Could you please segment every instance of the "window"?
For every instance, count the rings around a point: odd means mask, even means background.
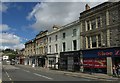
[[[91,21],[91,28],[94,29],[96,28],[96,20],[95,19]]]
[[[101,27],[100,18],[100,17],[97,18],[97,23],[99,29]]]
[[[76,29],[73,29],[73,36],[76,36]]]
[[[44,43],[46,43],[46,38],[44,38]]]
[[[90,30],[90,24],[88,20],[87,23],[87,30]]]
[[[63,33],[63,40],[65,37],[65,33]]]
[[[73,49],[76,50],[77,50],[77,41],[75,40],[73,40]]]
[[[49,51],[51,54],[51,44],[49,47]]]
[[[101,47],[101,35],[99,33],[98,38],[98,47]]]
[[[92,47],[96,47],[97,46],[96,43],[96,36],[92,36]]]
[[[90,47],[90,37],[87,37],[88,47],[89,49]]]
[[[56,34],[55,39],[57,42],[58,37]]]
[[[49,41],[51,44],[51,37],[49,37]]]
[[[58,45],[56,43],[55,46],[56,52],[58,52]]]
[[[63,52],[64,52],[66,48],[65,43],[64,41],[63,46]]]

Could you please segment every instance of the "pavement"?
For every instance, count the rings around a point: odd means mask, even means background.
[[[27,65],[22,65],[21,66],[20,64],[15,66],[19,66],[28,68],[32,68],[32,69],[46,72],[52,73],[63,74],[69,76],[79,77],[91,79],[96,80],[98,79],[102,81],[104,80],[109,81],[116,81],[120,80],[120,78],[115,77],[107,75],[108,74],[94,73],[90,74],[88,73],[74,72],[64,71],[56,70],[52,70],[48,68],[38,67],[34,67]]]

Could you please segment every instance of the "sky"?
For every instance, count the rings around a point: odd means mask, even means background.
[[[57,25],[62,26],[79,19],[80,15],[80,13],[84,11],[85,9],[85,4],[89,4],[91,8],[95,6],[104,2],[105,1],[95,0],[91,0],[95,2],[91,2],[88,0],[70,0],[65,2],[65,0],[63,1],[57,1],[53,0],[41,2],[35,1],[36,0],[30,2],[23,0],[25,1],[20,0],[22,1],[13,0],[11,3],[9,0],[5,0],[0,3],[0,19],[1,17],[0,24],[0,49],[4,49],[8,48],[15,49],[21,49],[25,47],[24,44],[26,42],[29,40],[33,39],[40,31],[45,30],[51,30],[53,25]]]

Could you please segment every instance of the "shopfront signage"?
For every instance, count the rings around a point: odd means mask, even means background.
[[[85,68],[106,68],[106,59],[104,58],[100,59],[84,59],[83,62]]]
[[[120,50],[115,50],[115,55],[119,55],[120,57]]]
[[[116,50],[112,52],[106,52],[102,51],[98,52],[98,56],[110,56],[114,55],[112,56],[116,55],[120,55],[120,50]]]
[[[120,58],[120,48],[107,48],[101,49],[103,48],[99,49],[95,49],[89,50],[84,50],[83,49],[82,54],[84,58],[88,58],[95,57],[93,58],[106,57],[115,57],[119,56]]]
[[[98,56],[106,56],[104,55],[108,56],[112,56],[113,54],[113,52],[106,52],[100,51],[102,52],[98,52]]]

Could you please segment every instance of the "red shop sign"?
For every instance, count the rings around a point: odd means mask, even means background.
[[[106,59],[84,59],[83,62],[85,68],[106,68]]]

